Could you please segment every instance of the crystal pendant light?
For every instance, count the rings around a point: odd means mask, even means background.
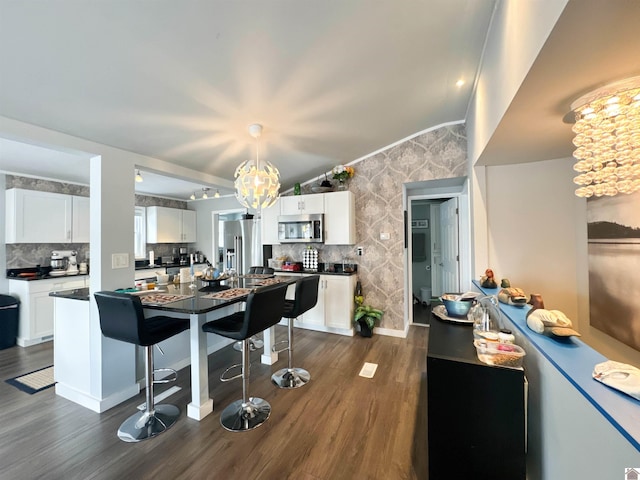
[[[640,75],[604,86],[577,99],[570,107],[575,114],[576,122],[572,129],[576,135],[572,143],[577,147],[573,154],[577,161],[574,165],[574,170],[579,173],[573,180],[578,186],[575,192],[578,197],[604,196],[613,196],[619,193],[631,193],[640,190]]]

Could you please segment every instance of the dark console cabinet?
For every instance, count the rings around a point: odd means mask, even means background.
[[[514,480],[526,478],[525,378],[523,370],[485,365],[477,359],[471,326],[449,323],[433,318],[431,322],[427,360],[427,384],[429,480],[452,479],[469,479]]]

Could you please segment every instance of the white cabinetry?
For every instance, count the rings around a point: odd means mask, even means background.
[[[147,207],[147,243],[171,243],[196,242],[196,211],[178,209],[165,207],[154,206],[152,207]]]
[[[280,198],[271,207],[261,210],[261,218],[260,222],[261,228],[261,240],[262,244],[270,245],[279,244],[278,231],[278,217],[280,214]]]
[[[89,198],[64,194],[32,190],[16,189],[8,189],[6,193],[6,243],[89,243]]]
[[[354,313],[354,307],[353,294],[357,280],[355,275],[334,275],[320,274],[318,301],[315,307],[306,312],[297,319],[294,326],[315,330],[352,336],[354,334],[352,322]],[[293,285],[288,288],[287,298],[294,299],[295,286]],[[288,275],[291,273],[287,272],[276,275]],[[293,274],[307,276],[310,274]]]
[[[30,190],[10,189],[6,191],[6,243],[67,243],[71,241],[72,202],[72,196],[68,195]]]
[[[325,194],[324,203],[325,207],[324,224],[324,243],[327,245],[352,245],[356,243],[355,208],[355,201],[352,192],[348,191],[343,191]]]
[[[299,195],[280,197],[281,211],[281,215],[310,214],[320,214],[324,213],[324,194],[311,194],[309,195]]]
[[[9,280],[9,288],[10,294],[20,298],[20,310],[19,331],[17,341],[18,345],[25,347],[51,340],[53,336],[54,324],[54,301],[49,292],[67,290],[88,286],[89,276],[78,276],[28,281],[22,280]]]
[[[89,197],[72,196],[72,243],[90,243],[90,223],[89,219],[90,215],[90,201]]]

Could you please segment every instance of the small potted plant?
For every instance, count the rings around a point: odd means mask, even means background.
[[[354,323],[360,326],[360,335],[364,337],[371,337],[376,322],[382,318],[384,312],[369,305],[360,304],[356,307],[354,318]]]

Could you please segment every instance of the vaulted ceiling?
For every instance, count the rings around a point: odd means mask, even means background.
[[[186,168],[184,175],[169,177],[140,161],[145,181],[136,187],[139,192],[187,199],[193,190],[208,186],[230,194],[235,166],[254,155],[255,145],[246,128],[250,123],[262,123],[261,156],[279,167],[284,188],[322,174],[338,163],[349,162],[416,133],[441,124],[465,120],[495,2],[488,0],[344,0],[333,2],[243,0],[91,2],[56,0],[49,2],[20,2],[0,0],[0,116],[144,155]],[[639,3],[634,0],[571,0],[481,157],[479,163],[494,164],[555,158],[571,155],[570,128],[561,121],[572,99],[597,84],[640,69]],[[0,171],[88,183],[88,158],[50,152],[49,144],[25,151],[29,138],[0,139]]]

